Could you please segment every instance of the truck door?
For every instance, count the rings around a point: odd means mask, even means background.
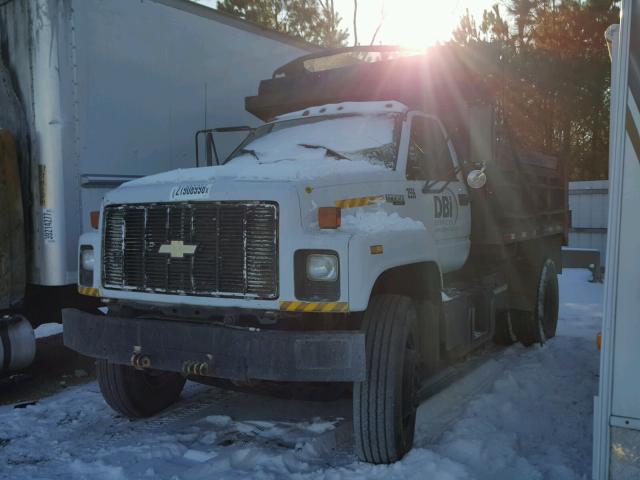
[[[437,118],[419,113],[411,113],[408,118],[410,123],[410,140],[407,154],[406,177],[410,188],[414,190],[419,201],[415,203],[419,210],[417,216],[433,234],[436,241],[438,257],[443,271],[450,271],[461,267],[468,255],[470,246],[470,208],[468,192],[458,168],[459,163],[454,148],[441,123]]]

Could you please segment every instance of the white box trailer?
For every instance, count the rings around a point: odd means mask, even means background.
[[[0,126],[17,138],[18,176],[22,189],[27,247],[22,255],[17,253],[22,242],[18,234],[4,239],[0,268],[0,313],[21,302],[27,284],[38,293],[34,295],[41,303],[47,292],[55,292],[51,301],[74,289],[77,279],[77,244],[80,233],[91,229],[90,212],[98,210],[105,192],[132,178],[181,167],[195,167],[194,134],[198,129],[233,124],[255,124],[257,120],[244,110],[244,97],[254,92],[256,84],[281,64],[314,50],[312,46],[185,0],[5,0],[0,3]],[[0,214],[0,231],[12,232],[23,227]],[[9,163],[10,156],[0,154],[0,163]],[[21,274],[26,265],[26,283]],[[37,287],[66,287],[45,290]],[[5,202],[21,203],[2,197]]]
[[[638,260],[638,247],[640,243],[640,228],[637,211],[640,199],[640,0],[623,0],[620,26],[611,27],[607,33],[608,40],[612,48],[612,93],[610,147],[610,194],[604,311],[603,337],[599,394],[595,401],[593,478],[599,480],[640,479],[640,383],[638,373],[640,362],[640,298],[637,291],[640,280],[640,264]]]

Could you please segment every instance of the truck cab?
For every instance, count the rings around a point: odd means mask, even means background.
[[[485,194],[489,157],[480,165],[458,147],[437,109],[419,108],[393,97],[308,105],[295,111],[289,106],[249,134],[225,160],[208,167],[172,171],[128,182],[104,197],[99,230],[80,237],[79,291],[101,298],[110,311],[103,317],[68,309],[64,313],[64,343],[79,352],[98,358],[98,378],[105,400],[116,410],[131,417],[151,416],[176,401],[186,378],[206,382],[212,378],[243,382],[348,382],[353,384],[355,450],[362,460],[382,464],[400,459],[412,446],[418,397],[424,384],[474,349],[494,339],[503,343],[544,341],[555,334],[560,223],[543,233],[543,225],[559,214],[546,207],[543,217],[531,219],[525,243],[500,235],[500,245],[488,245],[495,232],[482,238],[472,227],[472,202]],[[485,152],[494,139],[490,134],[484,140]],[[486,204],[476,215],[486,215]]]

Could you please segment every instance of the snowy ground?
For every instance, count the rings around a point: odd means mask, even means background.
[[[62,333],[62,324],[58,323],[46,323],[37,327],[34,331],[36,338],[44,338]]]
[[[0,479],[135,479],[139,478],[192,479],[286,478],[297,479],[423,479],[452,480],[465,479],[508,480],[561,479],[590,479],[592,400],[597,388],[598,356],[594,337],[600,328],[602,285],[589,283],[590,272],[567,269],[561,278],[562,302],[558,336],[544,346],[527,349],[517,346],[496,353],[461,380],[422,404],[419,411],[416,439],[413,451],[399,463],[389,466],[373,466],[356,462],[350,447],[350,406],[347,400],[323,403],[276,399],[189,384],[179,405],[156,419],[132,422],[115,415],[103,402],[95,382],[72,388],[23,408],[0,407]]]

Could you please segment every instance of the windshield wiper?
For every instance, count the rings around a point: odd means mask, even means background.
[[[332,156],[338,159],[350,160],[348,157],[337,151],[328,147],[321,145],[310,144],[302,143],[301,143],[297,145],[299,146],[311,149],[324,149],[328,155]]]
[[[239,153],[245,154],[249,154],[256,158],[256,160],[259,160],[259,157],[255,150],[251,149],[246,149],[244,148],[240,150]]]

